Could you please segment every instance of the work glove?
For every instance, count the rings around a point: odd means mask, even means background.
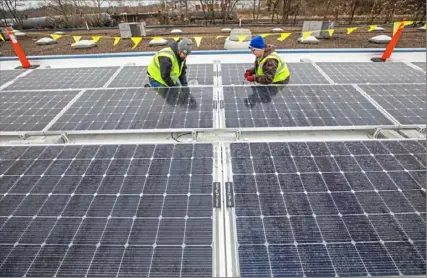
[[[247,77],[252,75],[252,74],[249,70],[245,72],[244,77],[244,78],[248,78]]]
[[[247,81],[252,82],[256,82],[254,81],[254,77],[255,76],[251,75],[246,77]]]

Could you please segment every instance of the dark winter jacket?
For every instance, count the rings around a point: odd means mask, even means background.
[[[273,84],[273,83],[273,80],[276,73],[277,67],[278,69],[278,64],[277,60],[273,59],[269,59],[265,62],[263,66],[263,70],[264,74],[262,75],[256,75],[256,72],[259,64],[262,60],[276,50],[275,49],[272,45],[267,45],[265,49],[263,57],[257,58],[255,62],[255,66],[249,69],[249,70],[254,77],[254,81],[258,83],[266,85],[269,84]],[[289,78],[285,79],[287,80],[277,82],[275,83],[274,84],[286,84],[289,82]]]
[[[172,80],[170,76],[170,74],[172,70],[172,61],[167,57],[161,56],[160,58],[159,56],[160,69],[162,77],[162,78],[169,87],[176,86],[177,86]],[[188,86],[186,74],[187,69],[186,62],[180,58],[178,54],[177,47],[178,42],[174,41],[169,44],[172,49],[174,53],[177,58],[179,67],[181,67],[182,62],[184,64],[181,75],[179,78],[179,80],[182,86]]]

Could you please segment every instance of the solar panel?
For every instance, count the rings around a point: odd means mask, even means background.
[[[336,62],[332,63],[328,62],[319,62],[321,63],[316,63],[334,82],[339,84],[358,83],[374,83],[372,84],[381,83],[425,83],[425,73],[412,68],[402,63],[383,63],[361,62],[356,62],[352,63],[346,62]]]
[[[137,87],[143,87],[144,85],[149,83],[148,78],[147,71],[147,67],[143,66],[134,66],[132,67],[124,67],[120,72],[114,79],[108,87],[111,88],[119,88],[128,87],[132,88]],[[199,85],[213,85],[213,64],[195,64],[193,65],[187,65],[187,80],[197,80]]]
[[[148,88],[132,89],[94,90],[88,90],[53,124],[50,130],[102,130],[125,129],[160,129],[183,128],[213,128],[213,93],[211,87],[191,87],[188,92],[181,88],[162,89],[157,92],[153,89]]]
[[[290,73],[290,84],[331,84],[321,74],[311,63],[287,63]],[[222,82],[223,85],[235,85],[248,84],[250,83],[244,79],[244,73],[250,68],[254,67],[254,64],[249,64],[221,64],[221,68]]]
[[[93,88],[100,88],[107,83],[107,82],[120,67],[104,67],[102,68],[68,68],[46,69],[36,69],[27,75],[18,79],[3,90],[29,90],[58,89]]]
[[[197,80],[199,86],[200,85],[213,85],[213,81],[214,71],[213,64],[194,64],[190,65],[187,65],[187,79],[188,81],[193,80]]]
[[[147,67],[145,66],[126,66],[121,69],[119,73],[108,86],[109,88],[128,87],[142,87],[146,84],[148,83],[147,71]]]
[[[44,92],[40,91],[36,92],[20,91],[16,92],[0,92],[0,131],[41,131],[73,98],[77,95],[78,91],[50,91]]]
[[[17,77],[21,74],[24,73],[24,70],[1,70],[0,73],[0,84],[2,85],[7,82],[11,81]]]
[[[413,62],[411,63],[419,67],[425,71],[426,71],[426,62]]]
[[[0,276],[168,276],[175,275],[212,276],[212,190],[213,150],[211,144],[161,144],[157,145],[89,145],[13,147],[0,147]]]
[[[226,127],[252,128],[257,127],[289,127],[312,126],[353,126],[386,125],[393,124],[352,86],[335,85],[321,85],[303,86],[251,86],[223,87]]]
[[[236,222],[240,272],[240,276],[291,276],[295,277],[326,276],[425,275],[425,231],[426,193],[425,160],[419,159],[418,155],[424,158],[426,151],[424,142],[415,140],[394,141],[390,140],[364,141],[300,142],[232,143],[230,147],[234,188]]]
[[[402,85],[396,84],[394,85],[360,85],[359,87],[361,88],[389,113],[402,125],[426,125],[426,85],[424,84],[417,85],[413,84]]]

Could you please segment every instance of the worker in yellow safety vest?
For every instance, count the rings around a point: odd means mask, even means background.
[[[169,47],[162,49],[155,54],[149,64],[147,69],[149,77],[150,87],[172,87],[181,85],[182,86],[188,86],[186,74],[187,69],[186,64],[186,59],[192,50],[192,40],[187,38],[183,38],[170,43]]]
[[[256,57],[255,66],[247,70],[244,75],[247,81],[254,82],[265,85],[274,84],[288,84],[290,76],[290,72],[286,64],[275,50],[272,45],[266,45],[264,40],[262,36],[257,36],[252,39],[250,43],[249,48]]]

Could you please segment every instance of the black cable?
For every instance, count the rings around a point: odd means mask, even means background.
[[[177,140],[181,137],[183,136],[193,134],[190,132],[185,132],[187,133],[183,133],[177,136],[176,138]],[[178,142],[180,142],[179,140]]]
[[[171,137],[174,141],[178,142],[182,142],[178,140],[179,138],[183,136],[193,134],[190,132],[184,132],[186,133],[182,133],[178,135],[175,137],[174,138],[174,133],[171,133]]]

